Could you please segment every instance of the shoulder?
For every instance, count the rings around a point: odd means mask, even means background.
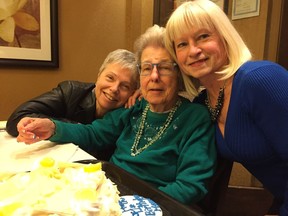
[[[205,106],[201,103],[197,103],[195,102],[196,98],[193,100],[193,102],[188,101],[190,100],[182,99],[182,106],[188,109],[193,109],[191,110],[195,109],[200,110],[205,109]]]
[[[61,82],[60,82],[57,87],[53,89],[55,91],[53,92],[58,92],[58,94],[65,95],[65,97],[69,98],[73,98],[77,97],[81,98],[86,95],[89,94],[90,96],[90,94],[95,87],[95,83],[91,83],[76,81],[69,80]]]
[[[67,88],[76,89],[74,88],[83,89],[91,89],[95,88],[95,83],[85,82],[70,80],[65,80],[67,81],[63,81],[58,84],[58,87],[63,88]]]
[[[133,116],[138,113],[141,113],[145,107],[147,103],[147,102],[144,98],[140,101],[136,100],[135,104],[131,107],[129,108],[121,107],[116,109],[109,112],[107,113],[111,116],[114,116],[118,118],[122,118],[127,119],[131,117],[129,116]],[[106,113],[105,117],[107,115]]]
[[[288,91],[288,73],[286,69],[279,65],[275,63],[268,61],[250,61],[241,66],[235,75],[233,82],[233,87],[232,92],[234,100],[242,101],[243,105],[245,100],[248,105],[255,104],[259,104],[263,105],[277,99],[283,97],[283,93]]]
[[[246,78],[250,77],[249,78],[253,79],[253,78],[257,79],[272,75],[274,76],[276,74],[274,73],[286,75],[288,76],[287,71],[285,68],[278,64],[270,61],[249,61],[245,63],[237,70],[236,77],[241,78],[241,77]]]
[[[235,76],[234,80],[234,84],[240,85],[245,87],[246,88],[250,88],[254,86],[254,87],[258,85],[263,86],[263,85],[267,86],[274,85],[274,81],[276,83],[287,82],[288,78],[288,74],[287,70],[278,64],[275,63],[270,61],[249,61],[242,65],[238,70]]]
[[[278,67],[282,67],[282,66],[274,62],[266,60],[256,60],[254,61],[248,61],[243,64],[240,68],[247,69],[253,69],[251,70],[264,67],[271,67],[269,66],[280,68]]]
[[[192,102],[191,102],[187,100],[182,100],[182,104],[179,110],[184,118],[191,119],[197,119],[201,118],[201,119],[210,121],[210,118],[209,113],[207,107],[200,103]]]

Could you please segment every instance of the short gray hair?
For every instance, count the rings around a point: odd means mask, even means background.
[[[107,65],[114,64],[118,64],[122,66],[122,68],[130,70],[133,75],[133,78],[135,82],[136,86],[137,89],[139,85],[139,75],[137,70],[136,59],[135,54],[125,49],[118,49],[109,53],[102,64],[99,71],[98,76],[99,77],[102,72],[106,69]]]

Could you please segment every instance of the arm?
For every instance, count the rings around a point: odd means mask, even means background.
[[[275,64],[270,64],[270,65],[261,67],[257,70],[248,73],[243,81],[243,90],[242,88],[243,96],[242,101],[247,101],[244,105],[249,115],[255,123],[260,131],[264,134],[262,138],[268,144],[267,148],[271,148],[271,154],[278,162],[278,166],[286,166],[288,162],[288,152],[287,145],[288,135],[287,131],[288,127],[288,72],[283,68]],[[282,207],[284,211],[288,211],[288,182],[286,182],[285,197],[285,201]],[[279,176],[274,178],[281,178]]]
[[[60,121],[56,120],[52,120],[45,118],[34,118],[26,117],[24,118],[25,122],[24,127],[18,125],[19,134],[17,138],[17,142],[24,142],[27,144],[31,144],[35,143],[39,141],[48,139],[53,142],[64,143],[70,142],[79,145],[83,150],[88,151],[102,150],[102,149],[115,144],[124,126],[121,118],[124,108],[120,108],[107,114],[106,114],[104,118],[96,120],[90,124],[85,125],[83,124],[74,124]]]
[[[84,124],[72,124],[53,120],[56,126],[55,132],[53,136],[49,138],[50,141],[64,143],[71,142],[78,145],[82,149],[89,152],[100,151],[110,146],[115,146],[116,142],[118,138],[122,132],[124,125],[122,119],[125,119],[127,114],[130,110],[125,110],[125,108],[120,108],[106,114],[103,119],[98,119],[92,122],[92,124],[82,125]]]
[[[187,128],[182,138],[179,148],[179,158],[177,163],[176,180],[172,182],[164,187],[159,187],[159,189],[175,198],[183,203],[188,204],[195,203],[204,197],[207,193],[207,183],[214,173],[216,166],[216,160],[217,158],[214,135],[215,130],[211,122],[207,110],[205,108],[198,110],[198,113],[190,111],[190,115],[198,116],[191,118],[186,115],[186,121],[181,121],[184,123],[183,128]]]
[[[288,72],[283,68],[275,64],[270,64],[270,65],[262,67],[247,74],[243,83],[241,91],[243,91],[243,95],[241,99],[244,103],[245,108],[257,126],[265,135],[265,139],[271,141],[271,146],[277,153],[282,160],[288,162],[288,150],[287,145],[288,135],[287,131],[288,125]]]
[[[17,126],[18,122],[24,117],[45,118],[53,118],[69,122],[74,122],[70,117],[66,115],[67,109],[68,104],[67,103],[73,94],[74,86],[74,81],[63,81],[55,88],[50,91],[43,94],[26,102],[21,105],[12,113],[7,122],[6,128],[8,133],[13,136],[18,136]],[[70,105],[70,109],[72,109]]]

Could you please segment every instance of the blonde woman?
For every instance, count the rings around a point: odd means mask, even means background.
[[[288,71],[279,65],[268,61],[251,61],[252,56],[248,48],[223,11],[210,0],[195,0],[184,3],[176,9],[167,22],[165,42],[170,53],[178,64],[182,72],[186,88],[190,94],[199,95],[194,101],[206,105],[210,113],[211,120],[216,125],[216,138],[218,150],[221,156],[240,163],[250,171],[275,197],[276,209],[271,208],[271,214],[288,215],[288,150],[287,146],[288,140]],[[205,90],[198,94],[199,86],[204,86]]]

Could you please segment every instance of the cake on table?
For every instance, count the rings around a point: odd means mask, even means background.
[[[44,158],[39,162],[37,167],[30,172],[18,173],[8,178],[0,179],[0,216],[59,215],[63,213],[80,216],[88,215],[107,216],[107,215],[116,216],[121,215],[121,209],[119,203],[119,192],[116,185],[110,179],[106,177],[104,172],[101,167],[101,163],[91,164],[82,164],[57,162],[50,158]]]
[[[116,185],[105,175],[105,171],[103,171],[101,162],[94,164],[70,163],[56,161],[52,158],[43,158],[41,161],[37,162],[35,168],[28,172],[14,173],[0,173],[0,216],[59,216],[63,215],[86,216],[136,216],[162,216],[162,210],[155,202],[147,198],[137,195],[124,195],[120,197],[120,193]]]

